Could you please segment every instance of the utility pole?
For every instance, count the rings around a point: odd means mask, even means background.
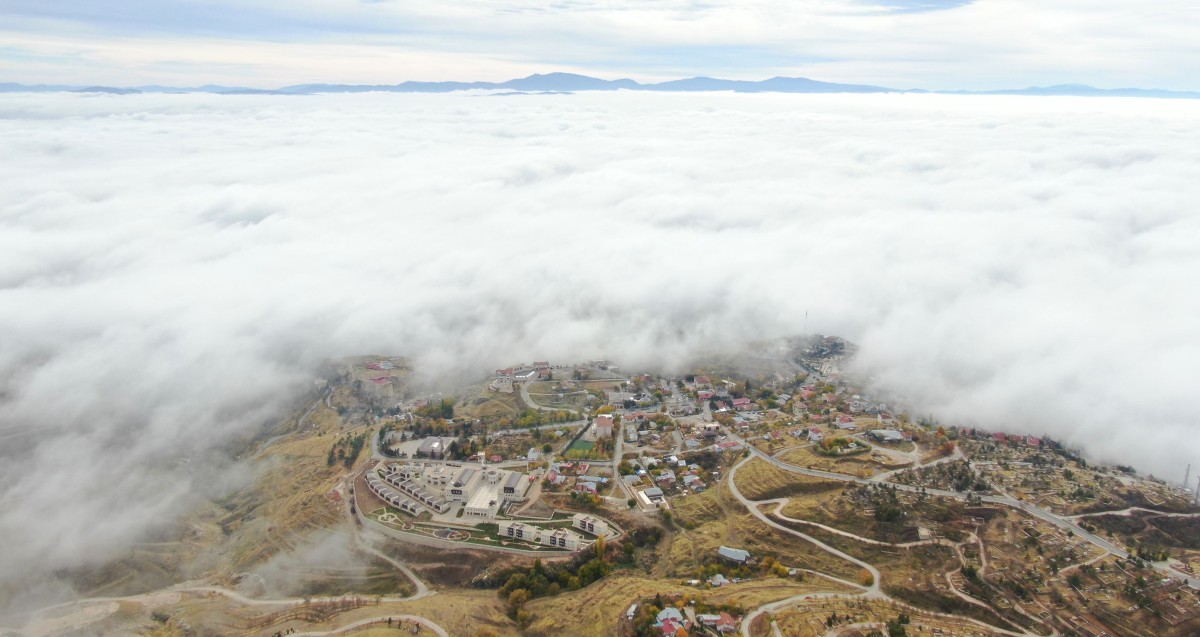
[[[1197,478],[1197,487],[1193,503],[1194,506],[1200,506],[1200,475]]]
[[[1190,479],[1190,470],[1191,464],[1190,466],[1190,462],[1187,466],[1183,483],[1183,487],[1186,489],[1189,483]]]

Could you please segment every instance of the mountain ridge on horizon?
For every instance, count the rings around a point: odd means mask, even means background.
[[[159,85],[120,87],[98,85],[26,84],[0,81],[0,92],[60,92],[105,93],[123,95],[145,93],[194,93],[302,95],[322,93],[400,92],[405,93],[444,93],[472,90],[505,91],[509,94],[534,93],[569,93],[577,91],[605,91],[626,90],[663,92],[816,93],[901,93],[971,95],[1088,96],[1098,96],[1200,99],[1200,92],[1136,88],[1098,88],[1083,84],[1060,84],[1048,86],[1032,86],[1020,89],[954,90],[900,89],[871,85],[825,82],[802,77],[775,76],[764,80],[733,80],[701,76],[645,84],[628,78],[609,80],[574,73],[554,72],[545,74],[535,74],[502,82],[406,81],[396,84],[304,83],[269,89],[208,84],[192,87],[178,87]]]

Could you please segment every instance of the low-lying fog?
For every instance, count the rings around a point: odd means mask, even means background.
[[[1200,101],[924,96],[677,95],[602,93],[565,96],[373,95],[310,96],[0,95],[0,577],[0,581],[110,558],[148,529],[181,513],[191,494],[214,495],[236,479],[215,450],[287,408],[310,385],[317,362],[355,353],[410,353],[426,371],[483,374],[508,361],[608,357],[627,367],[678,365],[690,352],[754,338],[798,334],[809,311],[809,329],[859,342],[866,371],[942,421],[1053,435],[1080,446],[1096,459],[1123,461],[1178,482],[1188,461],[1200,461],[1197,391],[1200,373]]]

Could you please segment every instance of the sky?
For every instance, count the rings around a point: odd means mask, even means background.
[[[1200,58],[1200,7],[1195,0],[831,0],[389,0],[77,0],[0,0],[0,82],[131,86],[155,84],[194,86],[211,83],[267,88],[310,82],[388,84],[411,80],[501,81],[534,73],[561,71],[651,81],[701,75],[754,80],[779,75],[900,88],[992,89],[1075,83],[1107,88],[1132,87],[1200,91],[1194,71]]]
[[[362,353],[409,355],[423,373],[484,379],[491,370],[519,361],[612,359],[624,367],[681,371],[692,355],[761,338],[811,331],[842,336],[861,345],[859,369],[912,407],[943,422],[1057,437],[1099,460],[1126,463],[1177,482],[1200,455],[1194,396],[1200,372],[1200,218],[1194,207],[1200,196],[1200,111],[1191,100],[921,95],[650,94],[633,92],[513,96],[386,94],[292,96],[0,94],[0,308],[0,601],[8,577],[103,561],[198,504],[251,480],[257,468],[223,454],[228,445],[296,408],[324,360]]]

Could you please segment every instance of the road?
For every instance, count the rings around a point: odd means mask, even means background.
[[[758,508],[757,503],[745,497],[736,486],[735,476],[739,469],[754,458],[754,454],[748,456],[731,468],[726,481],[732,494],[753,515],[768,526],[803,539],[831,554],[857,565],[870,573],[872,577],[872,584],[862,587],[869,596],[881,596],[880,589],[881,574],[874,566],[828,545],[812,537],[778,523],[766,515]]]
[[[150,607],[163,604],[164,594],[215,594],[223,596],[239,604],[247,606],[296,606],[314,602],[339,601],[347,598],[330,596],[301,598],[292,597],[265,599],[251,598],[232,590],[217,586],[207,585],[196,585],[186,582],[179,585],[144,594],[119,597],[100,597],[86,598],[44,607],[35,612],[30,624],[38,620],[39,616],[51,611],[58,611],[55,615],[63,615],[62,609],[77,606],[101,603],[122,602],[142,603]],[[391,615],[392,618],[402,618],[420,623],[441,637],[449,637],[443,628],[427,618],[411,615]],[[386,622],[388,615],[381,618],[373,618],[326,632],[294,633],[300,635],[320,635],[335,634],[349,630],[354,626],[370,623],[381,619]],[[380,597],[378,601],[386,603],[413,601],[423,595],[416,595],[409,597]],[[424,596],[432,593],[426,592]],[[414,578],[414,582],[420,581]]]
[[[1129,557],[1129,553],[1111,542],[1084,529],[1072,520],[1055,514],[1008,495],[978,495],[982,502],[1015,508],[1055,526],[1068,531],[1113,555],[1124,559]],[[803,468],[783,461],[759,450],[729,430],[724,433],[732,440],[738,442],[751,451],[751,455],[746,459],[758,457],[783,470],[810,476],[859,484],[887,484],[899,490],[913,492],[921,492],[922,488],[891,482],[880,482],[869,479],[833,472]],[[1153,568],[1166,576],[1185,582],[1192,588],[1200,590],[1200,578],[1190,577],[1171,568],[1167,562],[1148,563]],[[926,488],[924,492],[930,495],[966,500],[968,494],[950,490]]]
[[[545,407],[538,404],[532,400],[528,388],[530,383],[523,381],[520,385],[520,396],[523,402],[530,408],[542,411],[567,411],[572,413],[581,414],[578,410],[572,409],[565,407]]]
[[[388,615],[363,619],[329,631],[315,631],[291,633],[296,637],[320,637],[340,634],[356,630],[360,628],[376,624],[386,624],[391,627],[391,620],[395,620],[398,625],[401,621],[417,623],[428,629],[440,637],[449,637],[449,633],[439,625],[423,617],[414,615]]]
[[[630,499],[636,500],[629,486],[625,481],[620,473],[619,468],[623,455],[623,448],[624,436],[623,434],[624,422],[622,421],[621,425],[614,428],[613,438],[614,436],[612,467],[612,478],[619,486],[620,492],[625,494],[626,502]],[[637,505],[640,511],[641,503],[637,501]]]

